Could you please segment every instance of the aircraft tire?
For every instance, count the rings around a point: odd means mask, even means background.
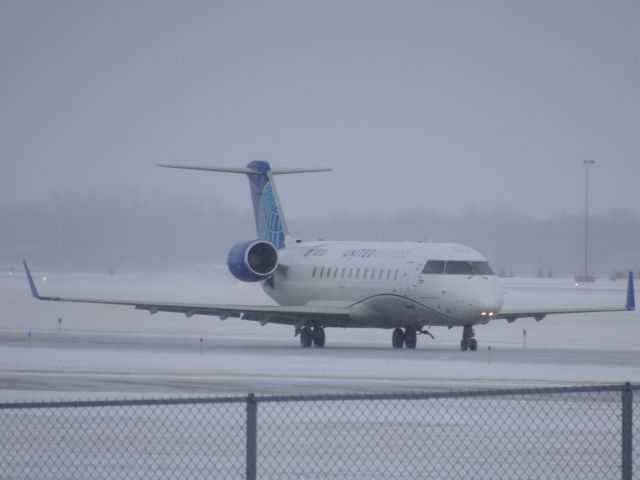
[[[300,344],[302,348],[307,348],[311,347],[313,340],[313,334],[311,328],[307,327],[305,327],[301,330],[300,335]]]
[[[405,331],[404,335],[405,339],[405,345],[407,349],[415,349],[417,345],[417,337],[416,330],[415,330],[411,328],[407,328]]]
[[[323,348],[325,345],[325,338],[326,340],[324,328],[320,327],[315,327],[317,328],[314,328],[312,333],[313,341],[313,345],[318,348]]]
[[[477,340],[474,338],[472,338],[468,340],[469,345],[469,349],[472,351],[476,351],[478,347]]]
[[[402,348],[404,346],[405,340],[405,335],[402,329],[398,328],[397,328],[393,330],[392,338],[392,342],[393,348],[398,349]]]
[[[461,351],[467,351],[468,347],[467,343],[467,339],[462,339],[460,343],[460,347]]]

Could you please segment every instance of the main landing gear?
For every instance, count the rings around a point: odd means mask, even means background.
[[[467,351],[468,349],[472,351],[476,351],[478,346],[477,341],[474,337],[475,333],[472,325],[465,325],[463,328],[463,337],[460,344],[461,351]]]
[[[316,347],[321,348],[325,346],[325,332],[323,327],[317,326],[312,328],[310,327],[304,327],[300,332],[300,343],[301,347],[305,348],[309,348],[312,344]]]
[[[403,331],[400,327],[393,330],[392,338],[392,342],[393,348],[401,348],[404,346],[409,349],[415,349],[417,344],[417,330],[413,328],[407,328]]]

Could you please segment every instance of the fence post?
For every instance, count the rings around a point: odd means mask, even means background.
[[[257,476],[257,402],[255,399],[254,394],[247,395],[246,408],[247,415],[246,418],[246,480],[256,480]]]
[[[632,439],[633,431],[632,426],[633,418],[633,392],[630,383],[625,383],[622,392],[622,480],[632,480],[632,458],[633,452]]]

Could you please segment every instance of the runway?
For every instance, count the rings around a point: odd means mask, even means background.
[[[2,334],[0,349],[4,357],[0,371],[0,398],[16,399],[85,397],[90,398],[196,394],[200,395],[283,394],[412,391],[527,385],[582,384],[607,382],[638,381],[638,351],[580,348],[501,346],[475,352],[461,352],[452,345],[430,345],[412,351],[392,349],[384,345],[365,346],[360,342],[345,342],[322,349],[301,349],[293,339],[269,339],[233,337],[207,338],[200,352],[199,339],[184,336],[81,334],[41,332],[26,341],[21,331]]]
[[[556,316],[540,322],[521,320],[512,325],[500,320],[475,328],[480,345],[478,352],[459,351],[460,329],[433,328],[434,339],[421,335],[416,350],[392,350],[389,331],[327,329],[327,346],[322,349],[301,349],[290,327],[257,324],[233,319],[221,323],[217,318],[159,314],[153,316],[124,307],[38,302],[30,298],[21,278],[0,282],[0,299],[5,307],[0,313],[0,401],[58,399],[129,398],[166,396],[272,394],[421,391],[518,386],[640,382],[640,317],[637,312]],[[589,301],[600,301],[607,296],[623,299],[621,283],[607,282],[590,292]],[[146,284],[146,297],[175,283],[166,280],[126,279],[126,284]],[[576,291],[557,282],[547,287],[558,295],[554,300],[575,299]],[[218,286],[217,292],[234,301],[233,295],[247,297],[247,291],[236,292],[236,285]],[[512,287],[512,298],[520,297],[527,286],[524,281]],[[187,290],[191,296],[205,295],[194,285],[204,285],[200,278]],[[89,285],[112,283],[122,286],[122,279],[99,279]],[[77,288],[66,279],[59,287],[67,290]],[[531,282],[538,297],[543,289],[539,282]],[[263,300],[254,292],[250,297],[257,303]],[[183,292],[171,290],[176,297]]]

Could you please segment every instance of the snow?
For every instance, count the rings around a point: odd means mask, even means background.
[[[460,329],[432,328],[435,340],[422,335],[415,351],[390,349],[390,331],[370,329],[328,329],[326,349],[300,349],[291,327],[228,319],[222,323],[218,318],[161,313],[153,315],[127,307],[35,301],[31,297],[23,273],[0,277],[0,359],[0,400],[112,397],[204,393],[222,394],[412,390],[440,388],[640,382],[640,320],[638,312],[625,312],[549,316],[544,320],[522,319],[511,324],[499,319],[475,328],[480,345],[478,352],[459,352]],[[270,303],[259,287],[230,280],[223,268],[206,271],[135,275],[58,275],[38,271],[38,279],[47,274],[47,281],[38,284],[41,294],[225,303]],[[600,280],[593,285],[576,287],[570,279],[505,279],[505,302],[512,304],[570,306],[623,305],[625,297],[625,283]]]
[[[392,350],[389,330],[328,330],[326,349],[301,349],[290,327],[204,317],[158,313],[154,316],[125,307],[47,302],[32,300],[23,274],[0,278],[0,401],[153,397],[364,392],[417,392],[495,387],[573,385],[631,382],[640,383],[639,312],[551,316],[541,322],[522,319],[511,325],[501,319],[475,329],[481,348],[476,352],[459,351],[460,329],[433,328],[435,340],[421,336],[416,350]],[[492,479],[545,476],[586,479],[620,476],[620,393],[613,393],[524,397],[514,396],[446,400],[286,403],[260,403],[258,410],[258,474],[263,479],[312,478],[488,478]],[[0,458],[3,477],[36,479],[97,477],[108,472],[109,478],[212,478],[245,478],[245,403],[238,404],[17,410],[0,410],[4,436]],[[38,282],[43,294],[226,303],[264,303],[269,301],[257,287],[229,281],[222,269],[183,275],[173,273],[138,275],[47,275],[47,282]],[[624,283],[604,281],[578,288],[568,279],[508,279],[506,301],[513,305],[552,304],[566,306],[623,304]]]

